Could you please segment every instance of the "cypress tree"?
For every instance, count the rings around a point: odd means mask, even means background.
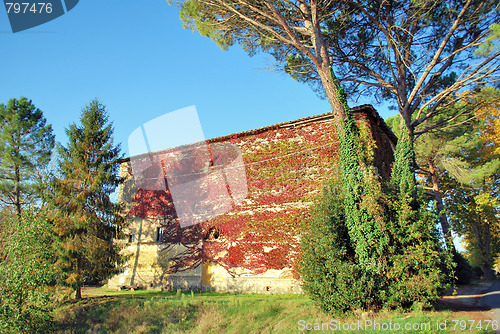
[[[68,138],[67,147],[59,146],[59,176],[55,181],[55,191],[54,202],[57,212],[54,218],[54,229],[58,237],[57,248],[59,256],[57,266],[62,276],[64,284],[75,289],[75,299],[81,298],[81,288],[84,283],[94,282],[108,278],[116,272],[116,264],[120,262],[119,248],[112,242],[116,230],[121,226],[123,220],[119,215],[119,206],[110,200],[110,196],[120,182],[119,173],[120,146],[113,143],[113,129],[104,105],[96,99],[89,103],[82,111],[79,125],[72,123],[66,131]]]
[[[387,297],[385,301],[386,306],[393,308],[401,307],[405,308],[412,307],[417,309],[430,306],[430,302],[436,300],[447,285],[451,281],[452,263],[451,254],[439,240],[439,234],[436,228],[438,221],[436,214],[427,208],[427,204],[424,199],[423,189],[417,187],[415,176],[415,158],[412,141],[407,133],[403,131],[396,146],[394,167],[388,187],[389,201],[386,205],[388,207],[387,226],[392,238],[388,254],[389,264],[386,276],[388,280]]]

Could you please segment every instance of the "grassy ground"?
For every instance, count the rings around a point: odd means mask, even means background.
[[[477,311],[457,311],[445,306],[439,307],[437,311],[428,311],[407,313],[382,311],[376,314],[363,313],[344,318],[331,317],[319,311],[305,295],[238,295],[213,293],[179,292],[175,293],[146,291],[114,291],[103,289],[85,290],[84,299],[77,302],[67,302],[56,311],[58,333],[297,333],[306,332],[311,329],[315,332],[333,332],[332,329],[351,325],[351,330],[334,332],[361,333],[400,332],[443,333],[461,331],[467,333],[491,333],[495,331],[485,330],[487,317],[485,312]],[[478,328],[469,329],[471,324]],[[358,320],[362,327],[358,330]],[[466,325],[467,330],[461,330]]]

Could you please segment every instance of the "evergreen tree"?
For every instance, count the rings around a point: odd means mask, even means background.
[[[452,252],[456,265],[456,278],[458,283],[467,283],[470,279],[470,267],[466,260],[454,250],[451,232],[452,228],[456,234],[464,236],[467,242],[467,254],[472,263],[483,268],[486,276],[491,279],[492,258],[496,252],[497,234],[495,212],[495,194],[498,190],[495,179],[498,175],[498,146],[495,142],[496,136],[495,125],[498,121],[499,101],[499,91],[490,87],[478,88],[471,92],[465,91],[455,97],[455,103],[449,105],[448,110],[439,111],[442,116],[457,114],[461,115],[442,128],[422,134],[415,142],[416,161],[418,166],[417,173],[422,176],[421,180],[436,204],[436,209],[447,245]],[[399,116],[394,116],[386,121],[398,136],[402,135]],[[420,127],[434,127],[433,122],[428,122]],[[440,122],[442,118],[438,117],[433,121]]]
[[[365,270],[356,257],[355,245],[349,234],[344,207],[344,190],[338,174],[335,179],[327,183],[324,188],[321,197],[311,211],[312,217],[311,221],[304,222],[301,241],[303,253],[300,265],[300,271],[303,281],[303,288],[321,308],[329,313],[338,314],[354,310],[376,308],[381,305],[381,276],[375,272]]]
[[[388,270],[385,274],[388,284],[385,305],[392,308],[397,307],[412,307],[417,309],[430,306],[430,302],[435,301],[440,295],[449,282],[452,268],[451,253],[447,251],[441,243],[436,229],[437,219],[433,212],[428,210],[423,195],[422,189],[417,187],[414,170],[415,162],[413,143],[408,133],[403,131],[396,147],[395,160],[389,185],[388,200],[385,205],[387,211],[385,228],[391,239],[386,256],[388,263]]]
[[[472,264],[483,269],[485,279],[494,280],[494,274],[492,268],[494,264],[494,257],[500,255],[500,201],[500,151],[494,125],[499,119],[499,91],[490,87],[485,88],[471,92],[464,92],[462,96],[464,104],[474,106],[477,119],[472,130],[465,136],[456,139],[463,141],[459,144],[460,150],[457,155],[463,162],[464,177],[457,177],[452,173],[444,174],[443,181],[444,195],[453,229],[459,235],[463,237],[466,243],[466,254]]]
[[[3,203],[14,207],[18,217],[20,218],[23,207],[36,201],[37,185],[36,174],[49,163],[54,145],[54,138],[51,125],[46,123],[42,111],[34,106],[32,102],[24,97],[11,99],[6,105],[0,103],[0,187],[1,199]]]
[[[302,241],[303,257],[301,268],[305,289],[320,306],[328,312],[385,307],[395,308],[424,307],[437,298],[445,286],[450,266],[450,258],[440,244],[434,227],[435,223],[431,212],[427,211],[416,185],[414,173],[414,156],[413,143],[406,131],[397,143],[391,180],[383,180],[375,173],[373,164],[376,145],[368,127],[361,122],[357,126],[347,107],[342,89],[337,85],[341,101],[346,107],[348,117],[339,136],[340,175],[333,185],[327,186],[324,195],[314,210],[310,227],[306,223]]]
[[[57,247],[59,254],[57,266],[63,276],[63,283],[75,289],[75,298],[81,298],[81,288],[83,284],[106,279],[116,272],[117,265],[120,261],[119,249],[112,241],[123,220],[118,214],[119,206],[110,200],[110,196],[120,182],[119,173],[120,146],[113,143],[113,129],[104,105],[95,99],[81,111],[80,125],[72,124],[66,131],[68,138],[67,147],[59,147],[59,176],[55,181],[55,190],[54,203],[57,209],[57,213],[54,218],[54,229],[58,238]]]

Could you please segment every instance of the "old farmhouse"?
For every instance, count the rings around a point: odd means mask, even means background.
[[[338,150],[338,142],[335,132],[332,114],[328,113],[208,140],[208,146],[213,151],[222,144],[231,144],[239,149],[242,158],[238,166],[244,173],[246,189],[244,196],[237,201],[233,198],[230,208],[202,223],[181,227],[166,178],[166,189],[143,189],[134,180],[130,158],[121,162],[120,173],[127,181],[119,188],[119,201],[125,204],[126,215],[130,222],[126,229],[123,252],[129,257],[120,273],[108,281],[109,288],[138,287],[150,289],[180,289],[267,293],[300,292],[296,267],[301,254],[299,226],[308,218],[310,208],[320,191],[325,180],[331,177]],[[381,177],[388,177],[391,169],[396,138],[372,106],[366,105],[352,109],[359,125],[369,130],[376,145],[375,165]],[[209,165],[212,169],[217,163],[215,158]],[[168,149],[163,155],[168,159],[169,153]],[[225,181],[229,185],[226,172]]]

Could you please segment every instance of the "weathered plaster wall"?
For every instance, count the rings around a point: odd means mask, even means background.
[[[131,235],[131,243],[126,240],[120,241],[123,246],[122,254],[128,258],[127,262],[122,268],[121,273],[115,276],[108,281],[108,287],[118,289],[122,287],[140,287],[146,289],[159,289],[174,290],[178,288],[189,290],[201,289],[201,284],[202,270],[201,266],[179,273],[167,274],[167,270],[170,264],[170,259],[186,249],[181,245],[173,245],[167,251],[165,245],[156,241],[157,235],[157,225],[148,220],[144,219],[136,218],[125,231],[126,235]]]

